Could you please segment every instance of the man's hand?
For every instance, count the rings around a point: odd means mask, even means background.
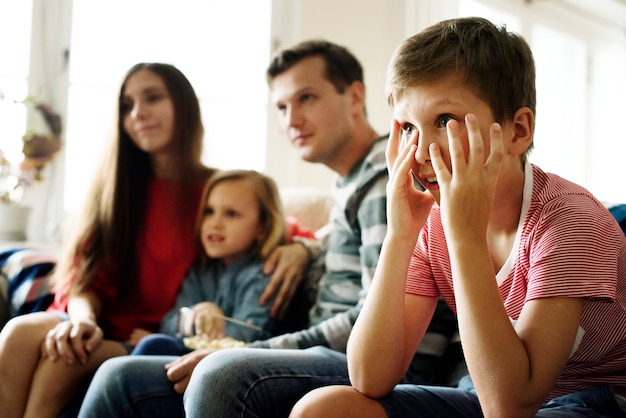
[[[269,314],[274,318],[282,319],[305,273],[309,260],[309,254],[307,248],[301,243],[296,242],[276,248],[269,256],[264,265],[264,274],[272,273],[271,278],[258,302],[263,305],[267,303],[274,294],[277,294]]]
[[[171,363],[166,364],[165,368],[168,379],[174,383],[174,389],[178,394],[183,394],[187,387],[192,373],[197,364],[208,355],[218,350],[215,349],[198,349],[182,356]]]

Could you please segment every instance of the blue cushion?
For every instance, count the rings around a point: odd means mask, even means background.
[[[9,315],[14,316],[32,312],[45,310],[53,301],[54,295],[50,288],[48,281],[49,275],[57,262],[57,251],[39,248],[9,248],[0,251],[0,280],[6,280],[7,297],[9,304]]]
[[[626,235],[626,204],[615,204],[607,208],[610,212],[615,218]]]

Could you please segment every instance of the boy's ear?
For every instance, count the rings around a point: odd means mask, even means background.
[[[522,107],[515,112],[513,119],[513,137],[509,145],[509,154],[516,155],[521,155],[529,148],[532,143],[534,130],[534,114],[530,108],[526,107]]]

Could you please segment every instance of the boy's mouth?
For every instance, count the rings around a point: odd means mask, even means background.
[[[437,178],[435,176],[431,176],[423,179],[423,181],[424,181],[429,184],[437,184]]]
[[[438,187],[437,177],[433,174],[431,175],[423,176],[419,176],[413,175],[414,181],[418,183],[422,188],[424,190],[431,190]]]

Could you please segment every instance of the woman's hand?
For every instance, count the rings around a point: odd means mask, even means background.
[[[265,262],[263,270],[265,274],[273,273],[259,301],[261,305],[266,304],[275,293],[277,295],[270,310],[270,316],[274,318],[281,319],[285,313],[305,273],[309,260],[309,254],[306,248],[302,243],[295,242],[290,244],[279,246],[273,251]]]
[[[390,137],[386,152],[386,157],[389,173],[389,179],[387,187],[387,218],[388,230],[396,236],[405,235],[412,240],[417,238],[416,231],[420,230],[428,218],[432,206],[435,201],[431,194],[417,189],[414,183],[413,168],[417,169],[417,163],[415,159],[417,148],[415,141],[402,141],[400,131],[400,124],[393,119],[390,133]]]
[[[95,322],[87,321],[77,321],[67,320],[59,323],[47,333],[42,346],[42,357],[50,359],[53,362],[60,358],[68,364],[73,364],[77,361],[84,364],[87,360],[88,356],[101,342],[103,338],[103,333],[101,329]]]

